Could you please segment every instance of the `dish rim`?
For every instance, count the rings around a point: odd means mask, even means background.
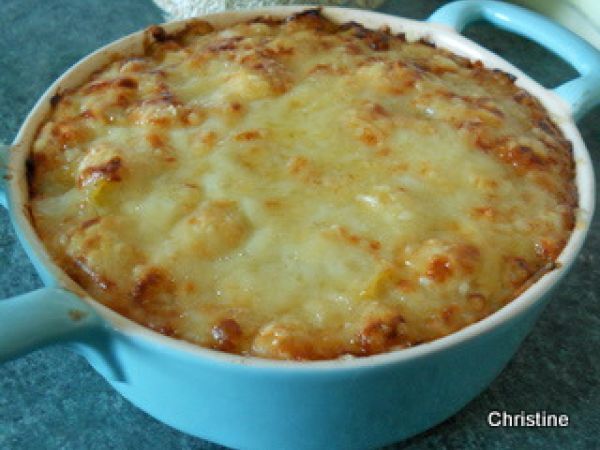
[[[30,111],[13,142],[8,164],[9,173],[13,175],[7,184],[7,195],[11,219],[22,243],[46,286],[64,288],[76,294],[99,314],[110,329],[118,335],[175,352],[186,357],[207,359],[217,362],[257,368],[310,371],[348,370],[383,366],[418,359],[464,343],[479,336],[488,334],[537,305],[568,271],[575,260],[583,244],[593,216],[595,200],[595,181],[590,155],[572,118],[569,106],[553,92],[545,88],[504,59],[444,25],[414,20],[366,10],[334,7],[320,7],[322,14],[335,22],[357,21],[368,28],[376,28],[386,24],[394,33],[405,32],[408,38],[424,38],[458,55],[481,60],[486,68],[497,68],[516,77],[515,84],[523,88],[542,103],[564,135],[573,145],[573,158],[576,164],[576,184],[578,192],[578,210],[576,224],[567,243],[557,259],[558,267],[546,273],[521,294],[499,310],[480,320],[446,336],[409,348],[389,351],[375,355],[312,361],[276,360],[221,352],[160,334],[121,315],[94,299],[63,271],[50,257],[28,217],[28,198],[25,164],[33,140],[40,125],[47,116],[51,98],[61,90],[81,84],[94,72],[106,65],[115,54],[123,56],[140,53],[145,31],[141,30],[115,40],[85,56],[64,72],[42,95]],[[245,10],[229,11],[160,24],[168,33],[178,30],[191,20],[198,19],[206,20],[218,28],[265,15],[278,18],[316,7],[307,5],[296,5]]]

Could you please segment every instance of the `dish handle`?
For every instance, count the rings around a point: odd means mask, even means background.
[[[483,19],[498,27],[515,33],[531,39],[557,55],[570,64],[579,72],[580,76],[557,87],[554,91],[570,104],[573,116],[578,119],[600,102],[600,52],[582,38],[552,21],[538,14],[521,7],[493,0],[460,0],[446,5],[438,9],[429,17],[428,21],[448,25],[458,32],[462,31],[467,24]]]
[[[114,356],[110,333],[102,320],[92,308],[71,292],[58,288],[46,287],[18,296],[0,301],[0,363],[16,358],[44,346],[55,344],[70,344],[82,353],[105,377],[117,381],[125,381],[122,372]]]

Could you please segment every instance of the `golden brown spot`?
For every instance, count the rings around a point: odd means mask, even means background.
[[[288,164],[288,168],[291,173],[296,174],[298,173],[307,167],[309,163],[309,161],[306,157],[302,156],[296,156],[292,157]]]
[[[447,73],[455,73],[459,72],[457,68],[441,65],[436,65],[434,64],[427,67],[428,71],[436,75],[443,75]]]
[[[231,352],[235,351],[238,346],[240,338],[242,337],[242,330],[238,322],[233,319],[223,319],[213,326],[211,332],[214,343],[214,348],[222,351]]]
[[[320,9],[310,9],[296,13],[286,19],[287,23],[293,25],[300,25],[305,28],[314,30],[318,32],[334,32],[338,26],[321,15]]]
[[[365,128],[364,127],[360,136],[360,140],[365,144],[369,146],[374,146],[378,144],[379,140],[379,139],[376,134],[371,128]]]
[[[553,260],[557,258],[564,247],[566,243],[563,241],[557,241],[553,239],[546,238],[542,238],[535,246],[535,250],[538,255],[544,258],[549,260]]]
[[[241,36],[233,36],[235,37],[224,38],[212,43],[207,46],[207,50],[211,52],[216,52],[236,50],[238,43],[245,38]]]
[[[546,118],[544,118],[537,121],[537,126],[551,136],[556,137],[560,137],[561,135],[560,131],[556,125]]]
[[[434,43],[428,39],[424,38],[420,38],[417,42],[422,45],[427,47],[435,49],[436,47],[435,43]],[[476,63],[479,62],[480,64],[480,61],[476,61]]]
[[[505,117],[503,111],[498,108],[490,98],[484,97],[474,98],[469,100],[476,106],[483,109],[501,119]]]
[[[252,343],[252,350],[253,354],[264,357],[275,359],[302,360],[319,359],[319,354],[315,352],[314,346],[311,337],[301,333],[295,333],[297,326],[285,324],[277,324],[270,323],[263,326],[256,335]]]
[[[130,98],[126,95],[122,94],[118,94],[116,99],[115,104],[116,105],[122,108],[124,108],[128,106],[131,102]]]
[[[490,150],[495,146],[496,142],[496,140],[486,131],[481,131],[477,136],[475,140],[475,145],[484,150]]]
[[[362,25],[355,22],[350,22],[340,26],[340,30],[349,30],[354,37],[362,39],[371,50],[378,51],[385,51],[389,49],[390,36],[389,31],[383,30],[378,30],[376,31],[367,29]]]
[[[332,67],[330,64],[324,64],[320,63],[311,68],[308,73],[313,74],[318,72],[331,73],[333,72]]]
[[[94,166],[86,167],[81,174],[78,181],[79,187],[82,187],[94,182],[99,179],[103,179],[109,181],[121,181],[122,179],[121,173],[123,164],[121,157],[115,156],[108,161],[102,164]]]
[[[265,57],[256,52],[245,56],[241,59],[242,64],[251,69],[257,71],[268,81],[271,92],[277,94],[282,94],[287,91],[292,82],[288,69],[280,62],[272,58]]]
[[[336,67],[330,64],[325,64],[319,63],[321,64],[317,64],[308,71],[309,76],[310,75],[319,73],[331,75],[344,75],[348,73],[348,68],[344,66]]]
[[[357,235],[353,234],[348,231],[346,227],[339,227],[339,231],[342,237],[348,242],[354,245],[358,245],[361,241],[361,237]]]
[[[25,171],[26,179],[28,183],[28,189],[29,197],[32,198],[38,193],[36,193],[35,184],[36,180],[34,178],[44,164],[48,162],[45,153],[32,153],[25,161]],[[24,206],[30,207],[29,202]],[[35,161],[39,159],[39,163]]]
[[[290,158],[287,164],[288,171],[292,174],[298,177],[299,180],[308,184],[316,184],[318,185],[322,183],[321,174],[321,170],[317,167],[306,157],[297,155]]]
[[[389,117],[389,112],[381,105],[377,103],[376,103],[372,105],[372,111],[375,116],[378,116]]]
[[[165,30],[165,29],[157,25],[151,25],[146,31],[147,35],[148,35],[154,40],[158,42],[164,42],[169,39],[169,36]]]
[[[62,98],[62,94],[58,93],[55,93],[50,99],[50,104],[52,108],[55,108],[60,102]]]
[[[395,313],[379,318],[370,319],[366,325],[360,333],[358,337],[359,351],[361,355],[370,355],[380,353],[388,349],[393,345],[402,344],[406,339],[399,331],[399,326],[405,322],[402,315]]]
[[[150,133],[145,136],[146,140],[152,147],[157,148],[162,148],[166,147],[167,143],[165,142],[165,138],[159,134],[155,133]]]
[[[168,276],[164,269],[157,267],[151,267],[146,269],[142,276],[136,280],[130,292],[132,299],[136,302],[142,304],[156,300],[159,295],[166,293],[170,294],[174,292],[174,283]]]
[[[253,23],[258,23],[267,25],[270,27],[274,27],[274,26],[282,24],[284,22],[283,19],[278,19],[274,17],[270,16],[260,16],[250,20],[248,23],[255,24]]]
[[[530,267],[528,262],[523,258],[514,256],[510,256],[505,258],[505,260],[508,265],[509,272],[508,274],[510,283],[516,288],[520,286],[524,283],[531,277],[534,272]]]
[[[535,152],[531,147],[523,145],[511,145],[511,146],[499,148],[498,155],[504,161],[510,163],[514,168],[529,169],[541,168],[540,167],[546,165],[546,160],[535,153]]]
[[[182,122],[186,125],[196,126],[200,124],[204,121],[206,117],[206,113],[198,108],[182,108],[180,116]]]
[[[406,293],[415,291],[416,289],[415,283],[413,281],[406,279],[400,279],[396,281],[396,287],[401,291]]]
[[[129,89],[137,89],[138,87],[138,83],[135,79],[131,78],[121,78],[117,80],[116,81],[116,86],[121,87]]]
[[[81,223],[80,228],[81,229],[83,230],[100,222],[100,217],[95,217],[91,219],[89,219]]]
[[[529,93],[524,90],[520,89],[513,96],[513,98],[516,102],[528,107],[533,107],[537,106],[537,102]]]
[[[235,136],[235,140],[240,141],[242,141],[255,140],[263,137],[263,133],[261,131],[257,130],[251,130],[244,132],[240,133]]]
[[[447,257],[443,256],[436,256],[430,260],[427,269],[426,273],[427,277],[431,279],[436,282],[442,283],[448,279],[452,274],[451,264]]]
[[[452,124],[458,129],[462,129],[469,132],[474,132],[479,129],[484,125],[483,121],[479,118],[475,118],[462,121],[456,121]],[[475,144],[478,145],[480,144]]]
[[[273,209],[278,208],[282,206],[282,204],[281,200],[277,199],[268,199],[264,201],[264,205],[268,208]]]
[[[196,286],[193,282],[189,281],[185,283],[183,287],[185,293],[190,294],[196,292]]]
[[[70,121],[60,122],[54,125],[52,132],[53,136],[63,145],[81,143],[89,137],[89,130],[81,123],[76,122],[74,119]]]
[[[290,56],[295,53],[295,49],[292,47],[286,47],[280,44],[276,44],[278,45],[274,48],[266,48],[260,51],[262,55],[267,57],[286,56]]]
[[[200,139],[202,143],[210,147],[214,146],[217,140],[217,133],[213,131],[207,131],[209,132],[205,132],[202,134]]]
[[[181,35],[182,37],[191,36],[202,36],[214,31],[214,27],[208,22],[204,20],[194,18],[186,20],[186,26]]]
[[[173,118],[172,117],[164,116],[161,116],[157,117],[153,117],[148,121],[151,123],[160,127],[164,127],[166,128],[170,126],[173,122]]]
[[[452,248],[452,253],[457,263],[464,271],[468,273],[472,273],[477,267],[480,261],[481,257],[481,253],[479,249],[475,246],[470,244],[460,244]]]
[[[480,207],[477,207],[473,208],[471,214],[476,217],[481,217],[489,219],[493,219],[497,214],[496,210],[493,207],[489,206],[484,206]]]
[[[349,42],[345,44],[345,46],[346,52],[351,55],[358,55],[363,53],[362,49],[356,44],[352,42]]]
[[[369,242],[369,246],[372,250],[377,251],[381,249],[381,244],[379,241],[373,240]]]
[[[406,94],[408,90],[413,88],[415,86],[416,82],[419,77],[419,75],[415,73],[409,73],[408,75],[404,76],[399,80],[395,80],[395,82],[388,87],[388,92],[394,95],[400,96]]]
[[[92,250],[99,249],[102,243],[102,238],[100,234],[93,234],[93,235],[86,237],[83,241],[82,245],[82,249],[87,252],[91,251]]]

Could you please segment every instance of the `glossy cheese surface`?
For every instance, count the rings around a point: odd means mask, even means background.
[[[539,103],[514,85],[512,78],[419,41],[411,42],[382,30],[373,32],[354,24],[335,25],[313,11],[281,21],[264,18],[217,31],[202,21],[191,22],[186,30],[170,37],[159,26],[148,29],[145,53],[134,58],[117,58],[83,85],[54,97],[51,115],[39,131],[30,158],[30,205],[35,228],[58,264],[96,299],[128,317],[159,332],[218,350],[275,359],[327,359],[348,355],[363,356],[411,346],[447,335],[500,309],[553,266],[574,225],[576,195],[571,147]]]

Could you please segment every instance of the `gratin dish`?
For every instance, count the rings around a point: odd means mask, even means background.
[[[100,50],[73,67],[47,91],[34,108],[21,129],[9,154],[5,202],[22,243],[47,287],[1,303],[0,358],[9,358],[46,344],[64,342],[79,352],[125,397],[160,420],[183,431],[230,446],[252,448],[279,446],[286,448],[316,448],[328,445],[343,448],[360,448],[381,445],[402,439],[444,420],[485,388],[504,366],[532,326],[549,297],[549,293],[574,260],[582,244],[593,212],[594,186],[590,160],[570,114],[582,114],[599,100],[599,79],[594,73],[600,66],[599,54],[579,39],[545,19],[517,8],[493,2],[458,2],[442,8],[430,19],[459,29],[472,20],[482,17],[496,24],[534,38],[572,62],[583,76],[556,90],[570,105],[532,81],[511,65],[445,27],[361,11],[327,8],[322,13],[336,22],[357,21],[372,29],[387,24],[393,31],[426,38],[451,51],[515,75],[519,84],[543,102],[574,147],[580,210],[577,227],[559,258],[560,267],[549,273],[500,312],[445,338],[407,350],[361,359],[306,363],[283,363],[229,355],[203,349],[153,333],[94,302],[50,261],[28,220],[25,162],[38,125],[48,113],[50,98],[59,90],[79,84],[114,54],[133,54],[141,50],[142,34],[137,33]],[[304,8],[295,7],[219,14],[205,18],[219,27],[261,15],[285,16]],[[183,26],[182,22],[165,25],[168,32]]]

